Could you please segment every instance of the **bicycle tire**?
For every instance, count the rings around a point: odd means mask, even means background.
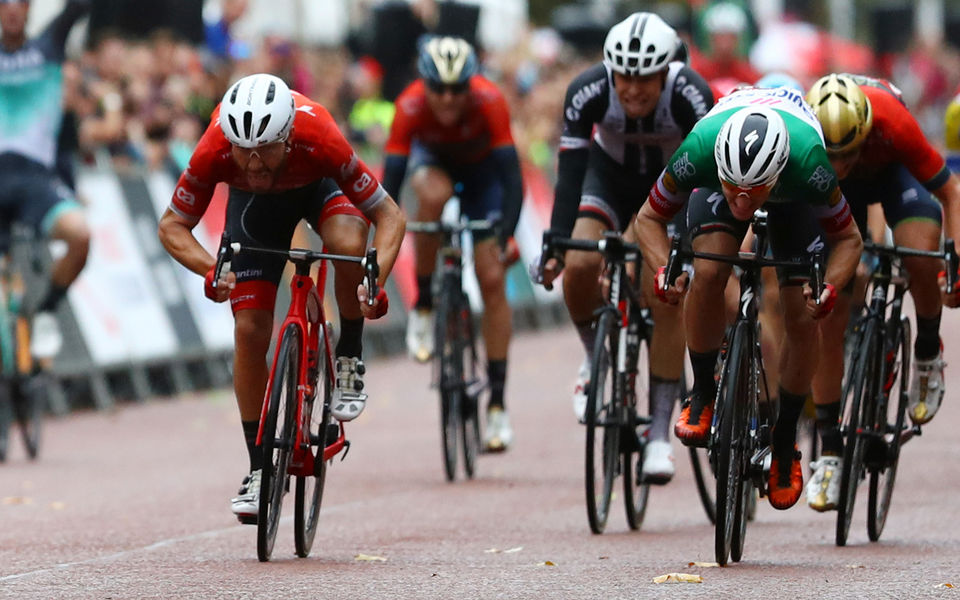
[[[692,468],[699,498],[709,521],[712,525],[716,523],[716,504],[714,495],[715,491],[706,479],[707,472],[710,468],[710,462],[705,449],[693,447],[688,448]],[[710,472],[711,476],[714,474]]]
[[[32,460],[36,459],[39,453],[43,421],[46,409],[46,377],[40,372],[21,379],[14,384],[13,406],[15,419],[18,424],[28,457]]]
[[[330,404],[332,392],[332,377],[328,368],[325,341],[320,337],[317,362],[316,396],[306,399],[303,405],[304,414],[309,416],[304,420],[304,434],[315,434],[319,443],[313,446],[314,456],[313,476],[297,476],[295,486],[295,514],[294,518],[295,550],[298,557],[306,558],[310,553],[316,532],[322,500],[328,463],[322,458],[328,439],[328,425],[330,421]]]
[[[650,491],[650,484],[641,481],[641,470],[646,443],[638,438],[638,444],[625,444],[622,454],[624,501],[628,525],[631,530],[638,530],[641,526],[644,518]],[[635,363],[629,367],[637,370],[637,375],[634,386],[636,401],[646,400],[649,395],[649,349],[648,340],[641,337],[638,344],[636,355],[628,358]],[[636,425],[628,424],[620,434],[625,436],[632,435],[636,436]]]
[[[739,527],[738,517],[743,517],[742,509],[738,507],[742,483],[737,446],[736,429],[738,425],[737,409],[739,392],[743,385],[742,366],[747,351],[744,324],[738,323],[735,327],[728,346],[728,350],[724,365],[724,371],[717,397],[715,413],[716,438],[712,440],[713,450],[716,454],[716,497],[715,554],[716,562],[721,565],[726,565],[730,556],[734,530]]]
[[[468,299],[461,293],[459,297],[459,312],[461,319],[461,328],[462,334],[460,355],[462,359],[462,387],[460,407],[461,440],[465,474],[470,480],[475,476],[477,458],[481,451],[480,418],[479,378],[475,331]]]
[[[882,409],[878,407],[875,423],[878,430],[884,432],[885,450],[884,464],[872,468],[870,472],[868,503],[868,536],[871,541],[878,541],[885,525],[895,483],[901,446],[900,433],[904,430],[906,410],[908,401],[909,369],[911,362],[911,350],[910,346],[911,334],[910,321],[905,317],[901,317],[899,323],[888,323],[888,327],[892,328],[889,338],[891,342],[885,361],[885,371],[883,375],[885,392],[889,394]],[[887,372],[887,368],[897,370]]]
[[[864,448],[863,437],[858,431],[862,423],[867,421],[864,417],[869,409],[870,402],[863,400],[871,398],[879,339],[875,320],[869,320],[855,348],[854,356],[856,360],[851,376],[843,391],[843,401],[845,408],[845,422],[841,430],[844,440],[843,462],[835,539],[836,546],[846,546],[855,503],[857,487],[862,477]]]
[[[10,395],[12,393],[10,389],[11,383],[5,377],[0,382],[3,389],[0,389],[0,463],[5,462],[6,458],[9,440],[9,432],[13,419],[12,409]]]
[[[615,422],[615,410],[613,394],[615,373],[611,357],[617,345],[616,313],[606,310],[599,318],[596,328],[596,336],[591,367],[591,383],[587,392],[586,414],[585,481],[586,501],[589,526],[594,535],[602,533],[607,523],[617,468],[620,458],[620,446],[619,441],[620,425]]]
[[[262,563],[269,560],[273,550],[282,508],[283,497],[288,487],[289,479],[288,468],[291,460],[295,434],[295,422],[301,360],[301,330],[297,324],[290,324],[282,333],[278,346],[272,383],[267,395],[269,403],[262,434],[263,463],[259,503],[257,541],[258,558]]]
[[[460,408],[462,397],[462,354],[458,351],[457,342],[458,319],[453,306],[456,290],[452,279],[445,278],[436,314],[435,329],[435,347],[438,363],[438,384],[441,408],[441,437],[446,480],[455,481],[458,456],[458,439],[460,427]]]
[[[740,563],[744,548],[747,524],[755,518],[757,506],[757,496],[752,482],[750,462],[753,452],[751,441],[755,438],[750,433],[751,423],[756,423],[758,419],[756,412],[757,403],[756,370],[751,349],[755,346],[749,342],[743,346],[748,353],[748,359],[741,362],[741,370],[738,375],[738,384],[743,393],[737,393],[738,400],[735,410],[734,428],[739,434],[735,440],[737,464],[739,465],[739,475],[736,488],[737,494],[736,509],[731,540],[731,561]]]

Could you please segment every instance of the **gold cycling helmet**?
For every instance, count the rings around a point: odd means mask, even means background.
[[[830,74],[816,81],[807,94],[806,99],[820,121],[828,154],[839,154],[855,150],[862,144],[871,131],[873,116],[870,101],[853,78],[845,74]]]

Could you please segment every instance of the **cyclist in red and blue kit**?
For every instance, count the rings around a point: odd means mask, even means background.
[[[520,164],[510,130],[510,117],[505,98],[494,84],[479,74],[476,53],[464,39],[451,37],[433,37],[421,45],[418,62],[420,78],[406,88],[396,100],[396,111],[386,149],[387,154],[383,186],[396,199],[406,174],[410,172],[410,184],[418,200],[417,221],[438,221],[448,199],[458,195],[462,212],[472,219],[500,219],[499,230],[474,235],[474,265],[484,305],[482,330],[487,354],[490,389],[484,443],[489,451],[505,451],[514,437],[503,401],[508,347],[511,334],[511,312],[506,298],[505,269],[519,258],[513,236],[519,217],[523,194]],[[440,241],[434,235],[416,234],[415,245],[418,298],[408,320],[407,345],[412,357],[424,363],[433,354],[431,281]]]

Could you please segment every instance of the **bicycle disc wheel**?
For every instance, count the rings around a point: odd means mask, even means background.
[[[283,499],[289,483],[288,469],[292,455],[294,441],[299,372],[301,360],[300,330],[297,325],[291,324],[283,331],[278,348],[272,385],[267,395],[269,406],[262,434],[263,465],[259,503],[257,540],[258,557],[261,562],[268,561],[272,553],[279,523]]]
[[[738,324],[730,338],[721,387],[718,391],[715,416],[716,432],[712,445],[717,457],[715,543],[716,562],[726,566],[730,554],[734,531],[740,527],[739,521],[744,518],[741,505],[742,476],[741,472],[740,445],[746,429],[746,423],[740,423],[739,405],[746,401],[746,383],[743,375],[748,364],[748,342],[743,325]]]
[[[878,408],[875,422],[877,431],[883,432],[883,439],[885,446],[885,454],[883,464],[871,468],[869,482],[868,509],[868,533],[870,541],[878,541],[885,525],[896,477],[901,446],[900,436],[905,426],[905,415],[908,401],[909,369],[911,362],[911,352],[910,343],[911,335],[910,322],[906,317],[902,317],[899,324],[888,323],[893,335],[886,337],[889,342],[884,360],[884,384],[883,394],[886,399],[882,408]]]
[[[865,445],[864,438],[857,430],[868,421],[863,418],[872,402],[877,357],[880,340],[875,321],[871,320],[866,326],[854,352],[855,363],[850,379],[845,386],[843,393],[843,404],[846,408],[845,420],[841,432],[844,438],[843,462],[835,541],[837,546],[844,546],[847,540],[855,503],[857,487],[862,477]]]
[[[461,435],[465,473],[468,478],[473,478],[476,470],[476,462],[481,443],[480,426],[479,369],[474,328],[470,308],[466,296],[460,295],[460,321],[462,336],[460,340],[460,353],[462,357],[462,393],[460,406],[461,412]]]
[[[444,290],[436,313],[435,332],[435,346],[437,354],[439,371],[438,380],[441,408],[441,433],[445,474],[448,481],[453,481],[456,476],[458,433],[460,429],[460,415],[463,390],[463,372],[462,355],[458,338],[459,320],[454,304],[455,300],[453,286],[444,281]]]
[[[602,533],[607,521],[620,454],[619,439],[620,425],[616,421],[616,410],[614,394],[614,380],[616,375],[611,360],[611,351],[617,347],[616,313],[607,311],[600,316],[596,328],[596,337],[591,368],[591,383],[588,390],[585,416],[586,426],[585,484],[588,519],[591,531],[596,534]]]
[[[43,420],[46,408],[47,380],[45,374],[39,373],[23,378],[15,385],[16,389],[13,400],[14,411],[17,422],[19,426],[27,453],[30,459],[35,459],[39,452]]]
[[[641,481],[641,472],[645,443],[623,444],[624,448],[622,455],[624,500],[628,525],[631,530],[636,530],[641,527],[645,514],[650,489],[650,485]],[[637,372],[634,388],[637,402],[646,401],[649,395],[649,348],[646,339],[641,338],[638,345],[636,366]],[[628,424],[621,433],[625,436],[636,435],[636,424]]]
[[[316,532],[327,470],[327,461],[323,461],[323,455],[328,439],[328,424],[330,420],[330,400],[332,389],[332,382],[328,367],[324,341],[320,338],[320,348],[318,352],[318,373],[315,397],[305,400],[303,407],[304,414],[303,433],[309,434],[316,443],[310,443],[315,454],[313,469],[314,476],[297,476],[295,487],[295,515],[294,520],[295,548],[297,556],[304,558],[309,555]]]

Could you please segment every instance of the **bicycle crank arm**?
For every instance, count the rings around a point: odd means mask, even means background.
[[[922,429],[920,425],[914,425],[911,427],[903,430],[900,434],[900,444],[902,445],[913,438],[913,437],[922,435]]]

